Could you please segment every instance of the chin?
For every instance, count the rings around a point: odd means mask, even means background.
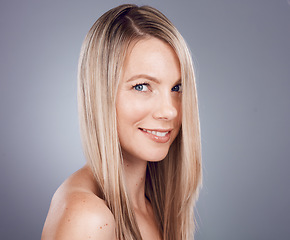
[[[155,162],[162,161],[167,155],[169,150],[164,151],[160,150],[155,151],[157,152],[151,152],[150,156],[145,157],[144,160],[148,161],[149,162]]]
[[[132,161],[141,160],[139,161],[156,162],[161,161],[167,156],[169,149],[170,148],[162,149],[159,148],[155,149],[145,150],[145,148],[144,147],[141,151],[135,152],[129,152],[122,149],[123,158],[131,162]]]

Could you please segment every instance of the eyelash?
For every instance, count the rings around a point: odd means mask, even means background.
[[[135,88],[139,86],[143,86],[143,85],[148,87],[149,85],[149,83],[143,82],[144,83],[139,83],[132,86],[132,88],[136,90],[137,91],[142,92],[142,90],[138,90]]]
[[[176,87],[178,86],[179,88],[179,90],[174,92],[182,92],[182,85],[180,84],[178,84],[174,86],[171,90]]]
[[[145,82],[141,83],[139,83],[132,86],[132,89],[136,89],[135,90],[140,92],[144,92],[146,91],[141,91],[144,89],[140,90],[138,90],[135,88],[139,86],[143,86],[143,85],[148,87],[149,85],[150,87],[150,84]],[[180,84],[175,85],[174,87],[173,86],[171,90],[174,92],[182,92],[182,85]],[[173,91],[174,88],[177,87],[177,86],[179,87],[179,91]]]

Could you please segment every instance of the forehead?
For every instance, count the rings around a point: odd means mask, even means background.
[[[180,79],[180,65],[179,60],[174,50],[169,44],[162,40],[152,37],[136,41],[130,44],[125,59],[123,67],[123,76],[126,76],[136,74],[148,74],[152,75],[157,78],[168,78]]]

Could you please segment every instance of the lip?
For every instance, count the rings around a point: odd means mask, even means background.
[[[144,134],[145,134],[145,136],[154,141],[158,143],[167,143],[170,139],[172,129],[153,129],[139,128],[140,131]],[[162,133],[167,132],[169,132],[164,136],[158,136],[149,132],[146,131],[150,131],[153,132],[153,131]]]

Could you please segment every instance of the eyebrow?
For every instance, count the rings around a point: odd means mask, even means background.
[[[139,75],[135,75],[130,78],[125,82],[128,82],[133,81],[140,78],[144,78],[157,83],[160,83],[160,81],[156,78],[149,75],[143,74],[137,74]]]
[[[134,81],[135,80],[141,78],[147,79],[156,83],[160,83],[160,81],[156,78],[146,74],[137,74],[139,75],[135,75],[128,79],[126,82]],[[175,84],[177,84],[181,83],[181,79],[177,80]]]

